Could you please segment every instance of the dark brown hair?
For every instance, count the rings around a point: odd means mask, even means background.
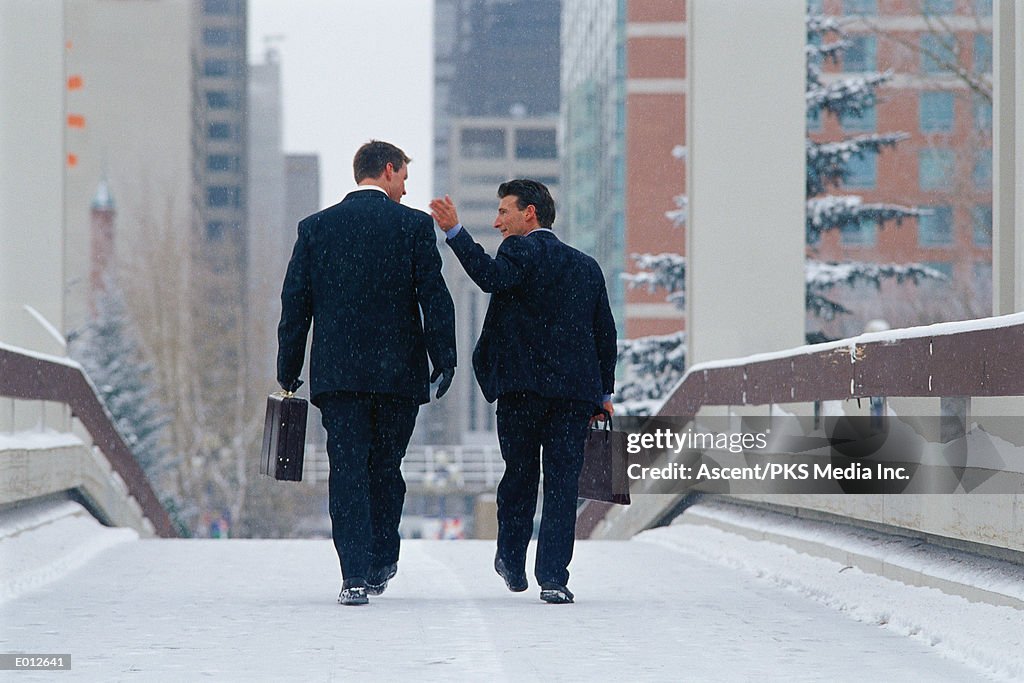
[[[357,150],[353,162],[354,175],[357,183],[369,178],[378,178],[383,174],[387,164],[391,163],[394,170],[398,171],[412,160],[401,149],[392,144],[377,140],[371,140],[363,145]]]

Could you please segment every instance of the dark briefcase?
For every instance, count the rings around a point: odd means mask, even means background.
[[[629,480],[627,470],[629,464],[626,449],[626,433],[614,431],[610,418],[604,421],[604,428],[593,428],[589,430],[584,449],[584,461],[579,480],[579,497],[587,499],[622,505],[630,505]]]
[[[308,404],[305,399],[281,392],[277,392],[268,396],[260,463],[260,473],[273,477],[278,480],[301,481],[302,474]]]

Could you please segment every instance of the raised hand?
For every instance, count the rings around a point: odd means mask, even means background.
[[[442,230],[448,232],[459,223],[456,206],[449,196],[445,195],[444,199],[436,198],[430,202],[430,207],[432,216]]]

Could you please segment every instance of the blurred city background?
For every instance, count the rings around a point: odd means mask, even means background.
[[[39,137],[0,133],[0,173],[36,177],[35,196],[3,194],[4,236],[60,250],[56,265],[4,262],[0,343],[81,362],[180,535],[204,537],[328,537],[325,436],[316,409],[310,411],[305,477],[298,485],[273,481],[257,474],[266,394],[274,390],[279,291],[298,219],[341,200],[347,185],[324,187],[321,150],[285,148],[285,94],[301,86],[282,81],[290,46],[305,36],[260,25],[245,0],[0,0],[0,114]],[[412,149],[397,135],[381,131],[413,157],[411,188],[456,199],[462,220],[490,252],[500,237],[492,229],[498,183],[513,177],[532,177],[550,186],[558,207],[556,233],[601,262],[620,334],[618,406],[623,413],[653,412],[687,367],[686,319],[688,22],[684,0],[413,0],[432,17],[432,65],[405,58],[402,35],[381,34],[380,71],[364,74],[369,91],[393,69],[432,83],[432,101],[395,101],[433,124],[433,149]],[[806,143],[806,221],[791,228],[805,236],[805,341],[812,344],[875,330],[990,316],[993,312],[993,8],[991,0],[814,0],[807,5]],[[495,436],[494,405],[486,403],[472,376],[470,358],[488,301],[439,243],[458,316],[459,371],[448,397],[423,407],[404,467],[409,490],[402,533],[411,538],[493,538],[493,492],[503,467]],[[18,294],[43,282],[61,284],[45,306],[24,307]],[[357,110],[362,93],[341,89],[319,94]],[[27,427],[12,408],[1,417],[0,430],[18,434]],[[741,116],[757,119],[773,102],[752,95]],[[738,185],[734,191],[770,205],[775,197]],[[346,70],[346,64],[324,63],[324,72]],[[355,148],[330,151],[350,159]],[[403,2],[381,3],[401,13]]]

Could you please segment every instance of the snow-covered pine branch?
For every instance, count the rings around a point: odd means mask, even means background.
[[[824,193],[829,186],[837,186],[846,180],[849,174],[848,164],[854,157],[862,158],[869,153],[877,153],[886,147],[893,147],[899,142],[910,138],[908,133],[888,133],[884,134],[872,133],[857,136],[838,141],[817,143],[809,139],[805,143],[806,147],[807,181],[807,196],[815,196]]]
[[[622,370],[623,379],[618,383],[614,397],[617,412],[630,415],[648,415],[684,374],[686,362],[686,333],[682,331],[673,334],[643,337],[635,339],[619,339],[618,344],[618,362]]]
[[[917,217],[928,212],[927,210],[893,204],[877,203],[865,204],[860,196],[852,195],[827,195],[809,199],[806,208],[806,230],[808,243],[814,243],[825,231],[839,229],[845,226],[859,224],[865,220],[873,220],[880,226],[893,221],[899,226],[905,218]]]
[[[862,284],[868,284],[880,288],[884,280],[894,280],[898,285],[908,281],[916,284],[926,279],[945,280],[949,279],[938,270],[917,263],[901,264],[881,264],[865,262],[823,262],[809,259],[805,266],[805,306],[807,311],[816,317],[828,321],[833,319],[838,315],[852,312],[839,303],[829,298],[825,293],[837,286],[851,287]]]
[[[809,86],[805,94],[807,109],[812,112],[825,111],[837,116],[847,115],[859,117],[877,103],[876,88],[893,77],[893,71],[889,70],[885,72],[845,78],[826,83],[817,82]]]
[[[634,265],[641,270],[635,273],[623,273],[620,277],[627,283],[630,289],[642,287],[653,293],[659,290],[664,290],[669,293],[665,300],[672,302],[681,309],[685,307],[684,291],[685,287],[686,258],[676,253],[663,253],[659,254],[631,254]]]

